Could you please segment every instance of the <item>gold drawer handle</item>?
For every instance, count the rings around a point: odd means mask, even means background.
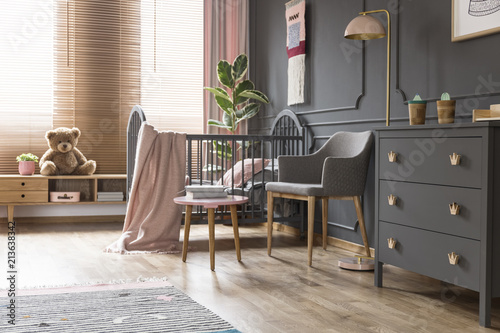
[[[393,206],[396,205],[397,205],[397,197],[392,194],[388,196],[388,201],[389,205]]]
[[[461,155],[454,153],[451,155],[449,155],[450,159],[451,165],[456,166],[456,165],[460,165],[460,163]]]
[[[453,202],[452,204],[449,204],[450,214],[453,215],[459,215],[460,213],[460,205],[456,204],[458,203]]]
[[[397,241],[393,238],[392,237],[387,239],[388,243],[388,247],[391,249],[395,249],[395,247],[397,243]]]
[[[457,265],[459,261],[459,257],[461,257],[454,252],[450,253],[448,253],[449,263],[452,265]]]
[[[392,151],[391,150],[388,154],[388,158],[390,163],[393,163],[397,161],[397,156],[398,154]]]

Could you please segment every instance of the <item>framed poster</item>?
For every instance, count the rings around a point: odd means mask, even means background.
[[[460,41],[500,32],[500,0],[452,0],[452,42]]]

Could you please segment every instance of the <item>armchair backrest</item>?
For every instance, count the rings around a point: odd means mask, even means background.
[[[373,140],[373,136],[371,131],[359,132],[346,132],[342,131],[334,134],[332,136],[315,154],[320,155],[325,158],[330,156],[337,157],[355,157],[364,153],[370,153]]]
[[[326,195],[335,196],[355,196],[362,195],[364,191],[371,152],[373,140],[373,136],[370,130],[365,132],[338,132],[332,136],[326,144],[325,150],[328,150],[326,157],[341,157],[342,159],[333,164],[327,164],[325,161],[322,182]]]

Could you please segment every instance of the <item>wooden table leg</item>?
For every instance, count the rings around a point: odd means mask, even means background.
[[[14,222],[14,205],[8,205],[7,208],[8,212],[7,216],[8,218],[7,222]]]
[[[232,223],[233,229],[235,246],[236,250],[237,258],[238,261],[241,261],[241,255],[240,246],[239,235],[238,224],[237,213],[237,209],[236,205],[230,205]]]
[[[189,240],[190,226],[192,211],[192,206],[188,205],[186,207],[185,217],[184,234],[184,239],[182,253],[182,261],[185,262],[187,257],[188,244]]]
[[[210,267],[213,272],[215,268],[215,217],[214,208],[208,208],[208,215],[209,237],[209,241],[210,263]]]

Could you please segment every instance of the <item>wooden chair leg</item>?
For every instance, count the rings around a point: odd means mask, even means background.
[[[314,227],[314,221],[315,201],[315,197],[313,196],[309,196],[308,199],[308,243],[307,241],[308,249],[308,265],[312,267],[312,258]]]
[[[267,194],[267,247],[267,251],[269,256],[271,255],[272,237],[273,222],[274,208],[274,199],[272,191],[268,191]]]
[[[362,209],[361,201],[359,196],[358,196],[353,197],[353,198],[359,223],[361,232],[364,245],[366,254],[369,257],[371,257],[371,254],[369,246],[368,239],[366,231],[364,217]]]
[[[322,198],[322,235],[323,249],[326,250],[327,248],[327,229],[328,209],[328,198]]]

